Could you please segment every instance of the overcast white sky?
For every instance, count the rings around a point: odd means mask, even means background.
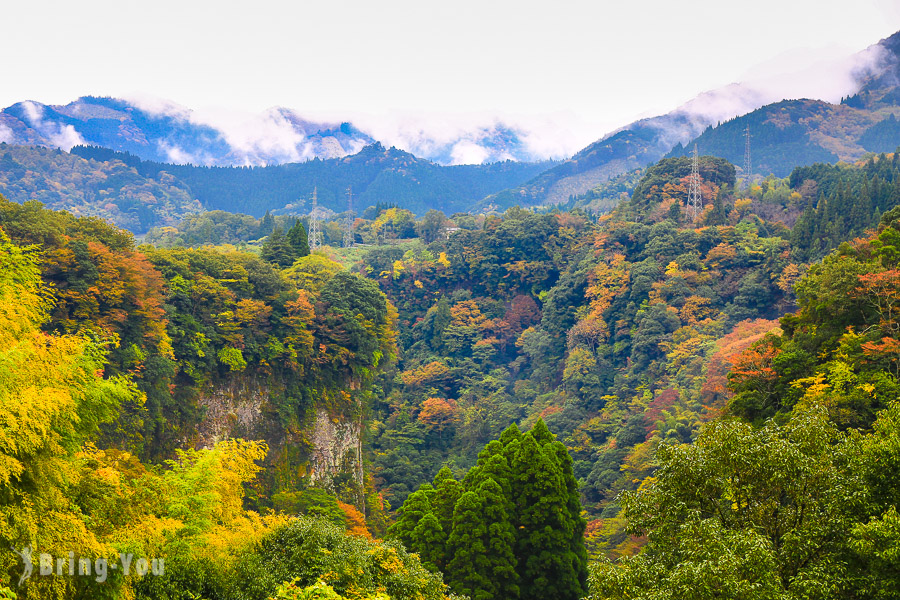
[[[397,0],[385,1],[337,0],[310,2],[156,0],[150,3],[121,0],[4,2],[2,24],[3,58],[0,62],[0,107],[28,99],[51,104],[66,103],[81,95],[133,96],[140,94],[166,98],[192,108],[223,108],[260,111],[278,104],[312,114],[489,112],[526,118],[551,115],[609,129],[642,116],[664,113],[701,92],[743,79],[756,66],[756,73],[779,66],[855,52],[900,29],[900,0],[757,0],[742,2],[723,0],[542,1],[510,0]]]

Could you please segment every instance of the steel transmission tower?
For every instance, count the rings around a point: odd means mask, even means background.
[[[352,210],[352,187],[347,187],[348,203],[347,214],[343,239],[343,247],[347,248],[353,246],[353,236],[352,227],[353,223]]]
[[[315,186],[312,196],[312,206],[309,218],[309,234],[308,238],[310,251],[314,251],[321,247],[321,235],[317,202],[317,189]]]
[[[702,198],[700,186],[699,161],[697,145],[695,143],[693,154],[692,167],[689,185],[689,190],[686,208],[691,220],[695,220],[699,216],[702,209]]]
[[[744,178],[747,189],[749,189],[751,181],[752,174],[751,151],[751,137],[749,124],[748,123],[745,133],[745,145],[744,168]]]

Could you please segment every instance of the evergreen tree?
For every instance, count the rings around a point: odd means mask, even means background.
[[[569,541],[569,546],[571,554],[570,559],[573,559],[572,568],[581,586],[586,588],[588,576],[588,556],[584,541],[584,534],[588,523],[582,515],[582,507],[578,484],[573,468],[573,460],[564,444],[555,440],[550,445],[549,450],[555,453],[566,488],[565,490],[567,501],[565,512],[572,521],[573,528]]]
[[[280,227],[275,227],[264,244],[261,251],[261,256],[264,260],[284,268],[292,265],[297,258],[297,253]]]
[[[275,227],[275,221],[273,217],[268,210],[267,210],[264,216],[260,221],[258,233],[259,237],[264,237],[270,235],[274,231]]]
[[[413,550],[415,542],[414,530],[421,520],[432,511],[429,495],[433,492],[433,488],[426,483],[418,490],[409,495],[399,510],[400,515],[397,521],[389,528],[388,533],[390,537],[399,541],[408,549]]]
[[[573,550],[573,542],[581,512],[571,515],[567,479],[551,441],[540,446],[533,433],[523,435],[521,447],[513,463],[514,490],[517,518],[517,555],[521,580],[522,598],[526,600],[577,600],[586,594],[586,556]],[[538,439],[545,437],[543,431],[538,429]]]
[[[468,488],[475,489],[488,479],[492,479],[501,487],[504,497],[508,502],[507,510],[511,512],[513,507],[512,500],[512,473],[507,459],[503,452],[503,446],[496,440],[488,444],[479,456],[478,463],[467,473],[466,484]]]
[[[542,418],[539,418],[532,429],[529,433],[540,446],[543,446],[556,440],[555,437],[546,425]]]
[[[468,491],[459,499],[454,514],[454,526],[447,546],[452,556],[448,570],[449,585],[456,593],[467,595],[475,600],[513,599],[519,596],[518,578],[514,551],[515,541],[515,531],[507,513],[501,487],[494,481],[488,478],[474,491]]]
[[[509,445],[510,442],[514,440],[521,440],[522,434],[515,423],[512,423],[507,429],[502,432],[499,441],[504,447]]]
[[[420,555],[428,565],[443,569],[448,583],[455,592],[483,600],[521,597],[525,599],[577,600],[586,594],[587,556],[583,540],[586,523],[581,514],[581,505],[571,457],[563,444],[558,442],[542,420],[538,420],[533,429],[523,435],[514,424],[481,451],[477,462],[460,485],[446,466],[435,478],[433,487],[427,484],[408,497],[401,510],[401,517],[389,532]]]
[[[287,233],[287,239],[288,241],[295,251],[298,257],[308,256],[310,251],[309,246],[307,233],[301,221],[297,219]]]
[[[462,484],[453,478],[449,468],[443,467],[436,477],[434,484],[435,490],[432,500],[432,506],[433,512],[440,524],[445,535],[448,536],[452,529],[453,517],[454,508],[464,490]]]
[[[411,533],[412,544],[408,549],[418,554],[424,566],[433,571],[438,571],[445,567],[446,545],[447,539],[439,521],[433,512],[426,512]]]

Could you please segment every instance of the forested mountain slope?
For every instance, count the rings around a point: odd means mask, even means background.
[[[152,531],[139,539],[176,557],[168,578],[123,583],[147,598],[177,590],[228,599],[249,586],[263,599],[297,572],[274,548],[288,548],[299,564],[323,545],[374,558],[364,572],[392,578],[400,597],[438,597],[447,592],[431,573],[441,571],[454,591],[537,599],[552,578],[569,599],[586,592],[584,539],[593,558],[639,555],[633,562],[595,564],[589,592],[617,597],[632,597],[655,568],[657,589],[701,586],[710,572],[698,567],[688,586],[676,577],[679,566],[727,558],[722,577],[737,587],[762,572],[761,597],[795,592],[804,580],[888,598],[895,487],[877,461],[896,462],[896,305],[900,155],[882,154],[853,165],[813,165],[736,190],[736,168],[720,157],[699,157],[703,211],[693,219],[684,210],[692,163],[685,157],[666,158],[645,169],[630,198],[599,219],[577,211],[539,214],[515,207],[498,216],[455,215],[462,227],[447,231],[447,218],[434,210],[421,219],[391,206],[352,224],[380,245],[310,252],[302,223],[211,214],[197,220],[230,228],[271,226],[259,255],[227,246],[194,248],[139,246],[130,234],[93,218],[52,211],[35,202],[0,202],[3,259],[12,278],[1,279],[7,331],[27,331],[33,353],[62,344],[78,357],[74,411],[90,416],[75,428],[63,417],[47,426],[66,441],[33,453],[78,475],[64,481],[40,480],[42,507],[60,494],[78,499],[60,518],[115,523],[108,531],[87,528],[71,534],[85,551],[99,552],[136,535],[117,515],[128,503]],[[364,535],[385,535],[392,510],[397,522],[390,535],[417,552],[423,564],[392,544],[346,542],[342,533],[289,519],[303,513]],[[792,523],[764,512],[771,497],[783,498],[787,512],[813,507]],[[6,505],[18,524],[28,509],[10,479]],[[335,589],[361,585],[331,557]],[[414,240],[399,240],[373,234],[401,221]],[[14,366],[15,398],[26,398],[28,368]],[[112,477],[120,483],[103,503],[91,491]],[[729,482],[740,480],[750,504],[735,504]],[[502,566],[503,577],[484,578],[484,561]],[[559,525],[551,536],[538,527],[552,512]],[[189,221],[182,235],[200,235],[205,227]],[[12,528],[8,543],[17,545],[27,532]],[[227,556],[221,570],[210,567],[212,556]],[[746,470],[728,456],[762,466]],[[476,545],[497,541],[492,553]]]
[[[856,161],[867,152],[892,152],[900,143],[900,131],[894,119],[900,111],[900,32],[863,51],[868,55],[859,71],[851,74],[856,83],[856,92],[838,105],[816,100],[782,100],[778,97],[736,84],[706,93],[670,113],[632,123],[590,145],[569,159],[522,185],[490,196],[480,206],[502,209],[512,206],[547,206],[567,204],[573,197],[582,196],[629,171],[649,165],[663,157],[688,155],[696,142],[701,153],[724,158],[739,166],[744,164],[745,129],[751,127],[753,173],[764,176],[771,174],[784,178],[795,167],[818,162]],[[736,105],[754,109],[743,115],[736,111],[722,115],[722,108]]]
[[[592,522],[587,530],[596,550],[615,555],[633,552],[635,540],[625,535],[618,497],[654,472],[653,451],[663,442],[690,443],[705,423],[719,418],[733,396],[726,377],[749,345],[782,327],[777,319],[795,307],[794,286],[811,264],[836,246],[878,224],[880,214],[898,205],[898,159],[893,154],[853,166],[820,165],[796,170],[790,179],[769,179],[745,192],[734,193],[735,167],[720,159],[701,157],[702,195],[710,199],[698,221],[690,221],[682,209],[691,163],[683,158],[666,159],[648,169],[629,201],[595,223],[577,213],[538,215],[511,209],[500,219],[487,219],[482,231],[460,232],[417,252],[374,251],[364,261],[365,270],[396,304],[400,315],[401,373],[386,390],[389,403],[377,409],[378,435],[373,439],[376,473],[393,506],[447,463],[461,472],[472,464],[476,447],[497,435],[510,420],[527,426],[540,416],[568,447]]]
[[[120,159],[129,163],[142,175],[154,177],[164,170],[184,182],[207,209],[246,213],[259,217],[269,210],[306,213],[311,207],[309,200],[315,187],[320,206],[339,212],[346,210],[348,188],[352,189],[355,206],[365,207],[379,203],[393,203],[421,215],[431,207],[450,213],[467,210],[478,200],[491,193],[530,178],[549,167],[551,163],[518,163],[510,161],[485,165],[441,166],[397,149],[375,143],[350,156],[327,160],[319,160],[264,167],[200,167],[149,162],[99,148],[74,147],[72,152],[84,157],[102,160]]]
[[[740,591],[745,598],[808,598],[808,591],[830,598],[893,598],[900,590],[895,561],[900,543],[900,519],[897,514],[900,419],[896,314],[898,291],[898,211],[896,207],[884,215],[877,231],[839,247],[795,284],[799,310],[780,319],[781,328],[766,335],[736,359],[729,378],[734,395],[725,407],[728,417],[707,425],[692,446],[659,446],[656,476],[622,498],[629,532],[647,541],[641,553],[630,562],[597,562],[592,573],[591,592],[598,597],[617,599],[649,594],[697,597],[696,590]]]
[[[0,194],[19,203],[36,199],[54,210],[66,210],[77,216],[94,216],[103,218],[133,231],[142,232],[154,225],[174,225],[184,214],[200,211],[202,206],[185,184],[166,173],[157,173],[152,176],[144,176],[121,162],[92,162],[62,151],[34,146],[16,146],[0,143]]]
[[[146,162],[128,154],[95,147],[76,147],[71,154],[36,146],[22,146],[0,143],[0,192],[15,202],[38,200],[53,209],[70,211],[77,215],[99,216],[139,234],[154,226],[174,225],[186,215],[206,210],[224,210],[262,217],[268,210],[289,214],[307,214],[311,209],[311,193],[317,188],[319,207],[336,212],[347,211],[348,189],[352,191],[355,211],[360,213],[370,205],[395,204],[421,214],[433,207],[450,213],[468,210],[476,201],[493,192],[517,184],[545,169],[550,163],[503,163],[443,167],[392,148],[388,149],[376,144],[346,158],[254,168],[216,168]]]

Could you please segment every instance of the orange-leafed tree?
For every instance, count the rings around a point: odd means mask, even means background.
[[[418,418],[419,422],[438,432],[440,439],[442,437],[444,430],[459,423],[461,419],[459,410],[455,401],[441,398],[428,398],[422,405]]]

